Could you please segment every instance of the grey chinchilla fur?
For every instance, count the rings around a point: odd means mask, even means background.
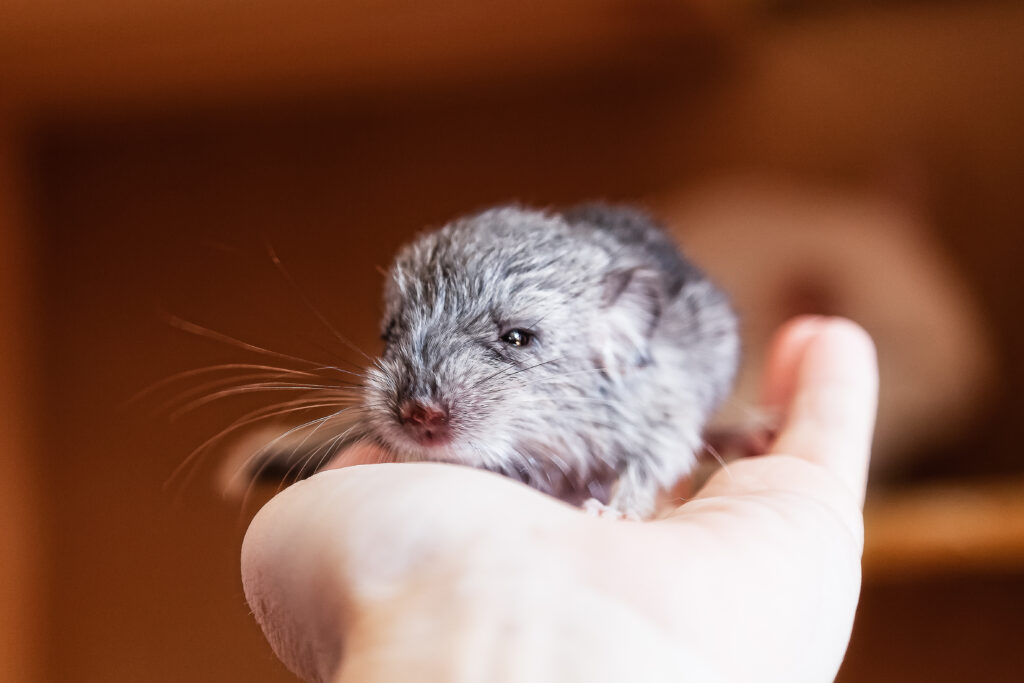
[[[555,214],[508,205],[459,219],[404,246],[390,269],[385,295],[384,352],[367,373],[352,439],[373,442],[397,461],[435,460],[465,464],[500,472],[577,505],[592,497],[627,516],[646,517],[653,513],[656,495],[692,470],[702,443],[702,427],[731,387],[739,352],[737,321],[725,295],[680,253],[669,237],[642,212],[593,203]],[[409,436],[401,411],[409,403],[442,406],[447,442],[425,445]],[[514,329],[513,338],[530,342],[517,346],[502,340]]]

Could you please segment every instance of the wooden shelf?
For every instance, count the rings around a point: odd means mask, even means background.
[[[183,98],[244,96],[328,88],[335,90],[358,88],[391,89],[461,81],[490,81],[584,68],[597,68],[635,59],[650,65],[692,58],[694,39],[723,34],[725,27],[734,25],[741,3],[659,0],[524,0],[514,3],[491,0],[440,3],[417,0],[384,0],[376,2],[334,2],[330,0],[256,0],[247,3],[197,0],[150,0],[142,5],[114,0],[67,4],[51,0],[13,0],[0,4],[0,79],[10,96],[30,107],[88,107]]]
[[[865,507],[866,540],[864,570],[866,581],[881,581],[948,573],[988,571],[1024,571],[1024,478],[973,484],[937,485],[907,492],[874,495]]]

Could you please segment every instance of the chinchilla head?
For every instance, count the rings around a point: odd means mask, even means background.
[[[507,206],[460,219],[405,246],[392,265],[386,287],[383,330],[386,349],[368,373],[364,394],[364,428],[369,437],[400,460],[438,460],[462,463],[517,474],[544,489],[544,476],[584,477],[603,467],[613,468],[627,442],[644,440],[641,392],[650,385],[653,336],[669,299],[679,293],[681,280],[625,248],[617,235],[577,224],[559,215]]]

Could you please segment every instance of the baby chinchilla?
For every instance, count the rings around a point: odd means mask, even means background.
[[[738,323],[727,299],[646,215],[633,209],[591,204],[558,214],[508,206],[461,218],[403,247],[390,270],[385,294],[384,351],[366,375],[355,438],[376,444],[398,461],[442,461],[472,465],[505,474],[572,503],[639,519],[653,514],[657,493],[688,473],[695,464],[704,423],[730,389],[739,356]]]

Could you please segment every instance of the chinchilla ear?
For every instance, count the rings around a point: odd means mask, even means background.
[[[614,271],[605,278],[601,306],[600,325],[603,329],[594,337],[598,347],[596,351],[599,362],[609,375],[624,374],[632,368],[644,366],[650,361],[650,340],[661,316],[664,303],[664,284],[658,271],[650,267],[639,266]]]

